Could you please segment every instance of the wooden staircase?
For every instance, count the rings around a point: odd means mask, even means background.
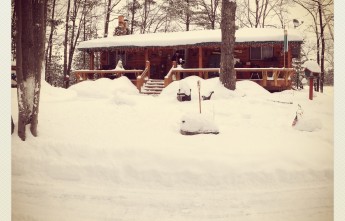
[[[156,96],[160,94],[164,88],[164,80],[154,79],[150,79],[142,86],[141,91],[142,94],[152,95],[156,95]]]

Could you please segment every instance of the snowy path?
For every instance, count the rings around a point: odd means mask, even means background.
[[[313,187],[306,187],[295,189],[260,189],[238,192],[230,187],[222,188],[215,186],[211,188],[186,187],[181,189],[157,187],[133,188],[122,186],[112,186],[92,187],[85,185],[77,185],[71,181],[69,185],[65,183],[43,184],[37,183],[28,185],[25,181],[21,182],[15,179],[16,184],[13,192],[13,201],[21,203],[14,204],[13,211],[20,210],[19,214],[15,213],[14,220],[230,220],[320,220],[332,220],[333,203],[332,186],[320,186],[309,184]],[[31,218],[31,214],[35,214],[35,219]]]

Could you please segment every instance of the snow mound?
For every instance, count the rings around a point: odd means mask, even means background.
[[[48,102],[65,101],[70,100],[76,98],[77,94],[75,91],[68,90],[63,88],[55,87],[54,87],[49,84],[44,80],[42,80],[41,85],[41,89],[43,93],[41,93],[41,97],[40,99],[45,102],[48,101]]]
[[[262,97],[270,96],[271,93],[261,86],[255,82],[248,80],[242,80],[244,81],[240,81],[236,82],[236,90],[237,90],[243,93],[247,96]]]
[[[309,119],[300,118],[294,127],[297,130],[311,132],[321,129],[322,129],[322,124],[320,120],[315,118]]]
[[[113,95],[111,99],[112,102],[118,105],[125,105],[132,106],[137,104],[137,100],[136,96],[130,95],[122,92],[118,92],[114,94]]]
[[[293,104],[294,92],[293,90],[285,90],[281,92],[277,92],[270,94],[268,100],[275,102],[289,104]]]
[[[195,114],[189,113],[182,116],[181,121],[180,128],[181,132],[198,133],[219,133],[219,131],[218,127],[215,123],[211,116],[203,114]]]
[[[127,77],[123,76],[121,77],[113,80],[106,78],[101,78],[97,80],[93,81],[88,80],[86,81],[81,82],[70,87],[69,89],[74,90],[80,96],[96,98],[105,98],[110,97],[115,94],[119,92],[126,94],[130,94],[132,95],[137,94],[139,93],[137,89],[133,84]]]
[[[119,78],[113,80],[111,86],[111,93],[113,94],[117,94],[115,93],[121,92],[125,94],[134,95],[138,95],[139,93],[138,89],[136,87],[126,76],[123,76]]]
[[[79,95],[77,96],[96,98],[104,98],[108,96],[107,91],[108,93],[107,88],[109,88],[110,82],[111,80],[109,79],[104,78],[94,81],[89,80],[83,81],[79,83],[72,85],[69,89],[74,91]]]

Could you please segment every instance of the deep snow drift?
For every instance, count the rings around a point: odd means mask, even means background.
[[[286,220],[333,220],[333,87],[325,88],[324,93],[317,93],[313,101],[308,100],[308,88],[301,91],[287,91],[271,94],[252,81],[237,82],[237,91],[229,91],[220,84],[218,78],[204,80],[197,77],[189,77],[183,80],[192,90],[192,100],[188,102],[177,102],[176,95],[181,82],[176,81],[167,87],[159,97],[141,95],[126,77],[113,80],[105,79],[82,82],[67,89],[55,88],[43,83],[39,117],[39,136],[35,138],[28,134],[27,140],[23,143],[14,132],[12,139],[12,220],[74,220],[148,220],[265,220],[269,221]],[[197,80],[201,81],[201,94],[205,95],[214,90],[212,100],[202,101],[202,113],[210,117],[219,130],[219,135],[209,134],[186,136],[180,134],[181,118],[185,115],[199,115]],[[302,107],[304,127],[291,127],[299,103]],[[17,125],[16,91],[12,88],[12,115]]]

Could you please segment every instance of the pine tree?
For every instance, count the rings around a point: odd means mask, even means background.
[[[303,88],[303,85],[301,81],[302,78],[303,80],[304,74],[304,68],[302,66],[302,62],[300,58],[293,58],[292,61],[292,66],[294,69],[296,74],[294,76],[293,74],[292,81],[293,87],[294,87],[298,90],[300,88],[304,89]]]

